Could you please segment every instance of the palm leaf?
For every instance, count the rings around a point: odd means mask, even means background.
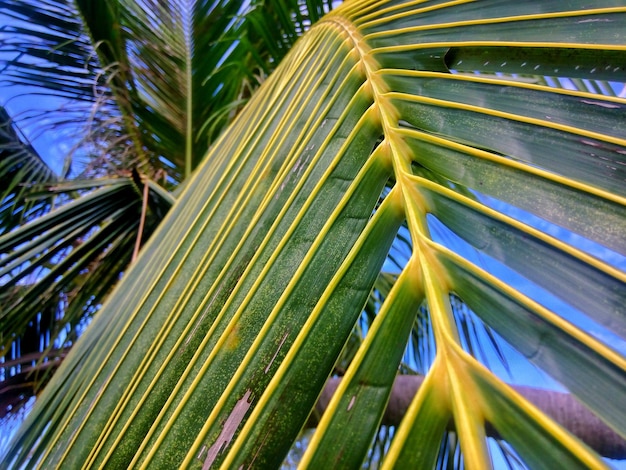
[[[0,11],[5,17],[4,35],[0,44],[3,54],[2,78],[6,85],[35,86],[41,91],[52,93],[56,96],[92,102],[96,99],[95,77],[100,71],[93,47],[85,33],[80,18],[76,15],[71,0],[1,0]]]
[[[99,183],[102,188],[86,196],[79,198],[0,237],[0,251],[6,255],[0,260],[0,277],[4,279],[1,296],[3,307],[0,317],[0,332],[15,332],[2,338],[1,348],[7,352],[9,344],[25,331],[37,314],[47,310],[51,317],[47,323],[51,334],[50,343],[60,334],[60,327],[70,327],[69,331],[64,331],[65,341],[75,341],[76,333],[71,330],[85,315],[85,310],[95,310],[118,279],[120,273],[130,261],[142,215],[142,198],[131,178],[118,178],[117,180],[91,181],[87,183],[91,189]],[[144,216],[143,233],[144,240],[148,238],[169,208],[173,200],[155,191],[150,191],[146,202],[149,212]],[[44,192],[48,194],[75,191],[79,185],[75,183],[61,185]],[[90,276],[99,281],[89,290]],[[76,297],[83,298],[87,295],[88,301],[75,302]],[[25,354],[37,351],[21,351]],[[63,308],[59,304],[69,304]]]
[[[80,0],[76,3],[97,50],[103,67],[111,77],[109,83],[128,128],[139,158],[139,168],[145,171],[144,166],[166,170],[175,181],[180,182],[200,163],[209,145],[237,112],[261,79],[283,56],[298,36],[284,31],[309,21],[307,11],[303,16],[296,1],[271,3],[272,8],[265,8],[265,1],[248,2],[236,1],[204,2],[143,0],[139,2],[120,0],[103,4]],[[301,15],[295,23],[292,17],[295,10]],[[314,9],[313,16],[320,14]]]
[[[6,37],[0,45],[7,58],[1,69],[4,83],[21,87],[31,86],[33,90],[67,100],[62,112],[46,113],[47,128],[72,127],[81,138],[77,145],[88,152],[98,151],[98,176],[102,176],[104,167],[111,173],[120,166],[125,169],[133,166],[152,177],[159,171],[166,171],[173,182],[180,183],[203,158],[207,147],[231,120],[250,95],[306,28],[331,6],[320,0],[302,8],[298,2],[232,1],[207,2],[193,1],[160,2],[155,0],[100,2],[64,0],[1,0],[0,11],[13,20],[5,27]],[[35,128],[42,115],[36,114],[26,118]]]
[[[623,336],[626,275],[622,268],[624,212],[624,99],[518,80],[516,75],[551,67],[580,80],[599,78],[624,82],[626,7],[620,2],[596,2],[591,10],[582,2],[361,1],[347,2],[309,30],[218,141],[135,264],[54,377],[11,447],[14,465],[193,468],[278,467],[303,426],[366,304],[398,232],[406,222],[412,251],[348,369],[303,458],[318,468],[361,465],[376,432],[423,297],[437,353],[383,460],[385,468],[434,467],[452,422],[461,449],[452,453],[469,468],[491,468],[486,426],[492,426],[528,466],[540,468],[602,468],[601,458],[483,366],[462,341],[451,299],[458,297],[490,328],[558,381],[620,435],[626,439],[626,359],[590,330]],[[569,307],[561,312],[546,302],[554,296]],[[586,239],[598,244],[602,257],[592,256]],[[358,435],[360,445],[340,451]]]
[[[63,135],[73,147],[66,157],[62,176],[54,176],[3,109],[2,167],[3,195],[0,222],[6,232],[18,230],[2,238],[0,340],[6,354],[10,341],[16,341],[9,361],[36,351],[19,345],[44,343],[51,347],[56,339],[72,342],[134,257],[141,241],[145,241],[166,212],[172,199],[154,180],[159,180],[172,191],[204,157],[207,146],[234,116],[252,92],[288,50],[298,36],[331,5],[313,1],[304,9],[296,2],[283,2],[272,8],[264,8],[264,2],[125,2],[101,2],[62,0],[2,0],[0,12],[7,20],[0,43],[3,61],[0,70],[4,94],[19,102],[27,92],[49,96],[56,109],[23,111],[14,116],[29,136]],[[52,209],[51,194],[56,205],[70,204],[40,220],[34,220]],[[38,184],[55,182],[63,176],[73,182],[43,188]],[[143,176],[132,179],[118,176],[136,174],[138,168]],[[102,187],[98,193],[85,196],[93,187]]]
[[[47,211],[50,204],[50,199],[41,199],[37,202],[28,199],[28,195],[32,186],[36,186],[44,183],[52,183],[56,181],[55,175],[35,150],[10,117],[5,108],[0,106],[0,186],[2,190],[0,208],[0,234],[10,230],[29,219]]]

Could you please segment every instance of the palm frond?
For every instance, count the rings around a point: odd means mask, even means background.
[[[155,0],[100,2],[61,0],[3,0],[0,4],[0,12],[12,20],[5,28],[0,47],[4,58],[0,78],[12,89],[30,89],[65,100],[62,112],[47,111],[45,128],[38,127],[37,132],[67,126],[76,129],[76,153],[87,153],[96,164],[86,164],[98,176],[133,167],[152,177],[159,172],[166,171],[172,183],[181,183],[201,161],[210,145],[267,75],[280,61],[301,33],[331,7],[323,2],[298,2],[234,1],[205,2],[184,0],[166,3]],[[25,115],[21,118],[34,126],[41,114]]]
[[[581,68],[564,67],[574,78],[595,79],[597,69],[608,71],[599,78],[626,82],[621,65],[626,57],[626,7],[618,2],[552,2],[390,1],[356,0],[343,5],[310,28],[213,147],[127,275],[59,369],[13,443],[10,463],[46,466],[152,466],[196,468],[278,467],[297,437],[356,325],[404,224],[412,250],[349,365],[310,442],[302,463],[321,468],[361,466],[379,426],[422,301],[426,301],[435,356],[383,459],[382,468],[433,468],[436,464],[485,468],[493,466],[487,428],[494,430],[530,468],[604,468],[603,459],[479,362],[480,352],[463,341],[452,299],[461,298],[477,318],[558,382],[619,435],[626,439],[626,358],[614,349],[625,330],[626,274],[620,266],[626,206],[623,184],[626,142],[623,124],[626,100],[520,80],[513,76],[552,65],[555,55],[566,55]],[[556,298],[568,308],[562,311],[545,300]],[[592,256],[590,246],[601,246],[604,256]],[[605,341],[596,331],[614,334]],[[492,66],[496,57],[505,73]],[[460,67],[468,60],[472,74]]]
[[[311,24],[307,10],[302,11],[298,2],[231,1],[199,2],[184,0],[164,3],[156,0],[120,1],[100,5],[89,1],[76,2],[94,43],[103,67],[110,78],[109,82],[139,156],[139,169],[145,172],[145,167],[165,170],[177,183],[187,177],[203,158],[208,147],[231,120],[263,78],[281,59],[307,25]],[[320,9],[318,5],[312,16],[317,17]],[[299,19],[294,23],[295,11]]]
[[[83,309],[96,308],[129,262],[139,223],[141,214],[142,198],[131,178],[119,178],[115,180],[91,181],[87,183],[91,188],[101,185],[101,189],[74,200],[0,237],[0,250],[4,255],[0,261],[0,277],[3,281],[2,294],[3,311],[0,320],[0,331],[15,334],[1,339],[3,349],[24,330],[41,309],[54,311],[50,324],[73,325],[84,316]],[[144,226],[144,236],[146,240],[169,208],[171,198],[164,199],[158,192],[150,191],[148,205],[151,211]],[[75,191],[78,186],[75,182],[68,185],[59,185],[48,189],[47,194]],[[76,307],[55,309],[55,305],[71,303],[73,297],[88,295],[88,303],[76,302]],[[86,289],[84,285],[90,276],[98,280],[95,288]],[[60,332],[53,327],[53,339]],[[70,334],[68,338],[71,342],[76,337]],[[61,319],[56,310],[61,312]]]
[[[0,80],[4,84],[2,98],[5,103],[17,104],[13,108],[24,109],[11,117],[35,140],[44,134],[57,136],[56,141],[63,140],[72,149],[64,158],[62,177],[74,176],[84,171],[95,177],[113,174],[120,167],[127,169],[135,164],[136,156],[125,149],[129,141],[128,133],[121,119],[120,111],[111,94],[107,72],[100,64],[94,47],[73,2],[69,0],[3,0],[0,4],[0,11],[7,23],[0,41],[2,60],[0,68]],[[41,96],[43,100],[33,100],[34,96]],[[86,158],[89,162],[79,161]]]
[[[0,5],[0,13],[12,21],[6,21],[0,45],[3,55],[2,77],[4,85],[32,86],[59,97],[92,102],[96,99],[97,83],[94,79],[101,71],[91,43],[83,28],[81,20],[76,14],[72,0],[1,0]]]
[[[47,188],[39,197],[49,198],[51,194],[61,195],[100,188],[65,204],[0,237],[0,251],[3,255],[0,261],[0,301],[2,308],[0,315],[0,350],[4,361],[29,364],[21,367],[6,366],[0,400],[9,407],[0,411],[3,415],[9,411],[15,412],[17,403],[24,403],[47,382],[49,374],[56,369],[55,359],[75,342],[130,263],[134,247],[146,241],[164,216],[174,199],[151,182],[146,181],[147,197],[145,201],[132,178],[118,178],[109,180],[63,183]],[[38,363],[27,358],[38,354]]]
[[[29,190],[33,186],[56,182],[56,177],[48,166],[37,153],[10,117],[5,108],[0,106],[0,186],[2,190],[0,197],[0,235],[18,226],[27,220],[45,212],[50,203],[49,199],[40,200],[35,202],[28,199]]]
[[[61,196],[56,202],[60,206],[107,182],[94,208],[91,194],[4,238],[0,297],[7,303],[2,313],[2,345],[17,340],[15,357],[31,352],[18,346],[37,315],[54,316],[45,344],[49,346],[62,334],[69,343],[75,339],[77,326],[87,322],[131,259],[165,213],[172,198],[154,180],[160,179],[168,190],[180,184],[203,158],[208,146],[235,115],[261,81],[273,69],[300,34],[330,6],[319,2],[284,2],[266,9],[264,2],[102,2],[59,0],[2,0],[0,12],[8,20],[0,38],[1,74],[7,101],[23,99],[19,94],[40,94],[55,98],[50,103],[60,108],[25,111],[14,116],[30,136],[71,134],[72,150],[66,155],[62,177],[72,179],[53,191],[34,185],[45,176],[46,183],[57,181],[52,172],[35,176],[43,161],[31,155],[34,147],[18,142],[17,124],[7,121],[2,158],[6,192],[2,200],[3,223],[7,232],[51,210],[50,195]],[[146,183],[135,180],[135,189],[145,194],[134,194],[131,179],[115,178],[138,170],[146,175]],[[144,203],[148,218],[142,228],[138,211]]]

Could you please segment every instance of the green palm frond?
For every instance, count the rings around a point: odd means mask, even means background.
[[[50,201],[46,200],[34,202],[27,198],[31,186],[56,182],[56,176],[35,150],[10,117],[5,108],[0,106],[0,187],[2,191],[0,201],[0,234],[10,230],[27,220],[47,211]]]
[[[128,266],[138,247],[149,238],[173,202],[173,197],[153,181],[119,178],[58,183],[53,186],[42,186],[39,192],[29,191],[29,202],[36,207],[39,201],[66,200],[52,211],[48,202],[43,209],[45,213],[18,228],[0,236],[0,278],[2,286],[0,290],[0,343],[3,359],[0,393],[0,419],[13,414],[43,387],[71,346],[80,335]]]
[[[56,209],[0,237],[0,279],[2,279],[0,325],[2,350],[8,355],[10,343],[21,337],[20,343],[23,347],[26,342],[25,334],[34,321],[42,325],[41,332],[47,331],[46,346],[56,348],[72,343],[80,332],[81,323],[93,314],[131,261],[140,226],[143,241],[149,238],[173,202],[173,198],[152,182],[145,182],[149,189],[144,203],[142,192],[131,177],[82,182],[60,183],[41,192],[40,198],[49,198],[51,194],[61,195],[101,187],[87,195],[76,198]],[[38,340],[33,352],[22,347],[13,353],[18,356],[41,352]]]
[[[7,234],[2,240],[0,294],[3,301],[0,336],[5,352],[13,339],[15,351],[6,360],[18,360],[19,355],[33,352],[18,345],[38,343],[41,335],[47,345],[64,336],[65,343],[74,341],[77,327],[87,323],[113,284],[119,279],[142,241],[147,239],[173,200],[155,181],[174,191],[205,156],[206,150],[307,27],[332,6],[326,2],[246,2],[240,1],[200,2],[32,0],[0,0],[0,14],[6,21],[0,32],[0,77],[3,103],[32,103],[34,95],[44,95],[51,109],[31,109],[11,116],[3,111],[2,173],[3,193],[0,223]],[[54,175],[26,139],[17,132],[18,123],[33,140],[45,133],[48,142],[55,134],[72,148],[65,157],[63,175]],[[142,232],[138,234],[144,201],[147,216]],[[127,176],[138,171],[147,184]],[[63,207],[40,220],[54,205]],[[37,316],[54,317],[52,322],[38,320]],[[88,194],[94,187],[102,188],[95,194]],[[33,333],[38,338],[19,337]]]
[[[95,76],[101,71],[91,43],[85,34],[81,20],[77,15],[70,0],[1,0],[0,5],[0,12],[4,17],[0,47],[3,53],[2,79],[4,85],[32,86],[56,96],[92,102],[96,99]]]
[[[426,305],[434,356],[382,460],[381,468],[428,468],[449,463],[479,469],[493,467],[488,434],[495,431],[507,453],[532,468],[605,468],[602,458],[491,371],[479,350],[462,339],[472,335],[453,310],[459,298],[489,330],[558,382],[622,438],[626,438],[626,357],[617,350],[626,341],[625,199],[626,99],[548,85],[545,76],[626,83],[626,6],[621,2],[552,2],[392,1],[356,0],[344,4],[310,28],[217,141],[139,257],[45,389],[10,449],[9,466],[209,468],[278,467],[302,428],[368,304],[373,286],[384,292],[376,312],[299,464],[304,468],[357,468],[368,457],[422,305]],[[391,250],[399,270],[385,287],[380,279]],[[400,234],[408,241],[409,259],[391,249]],[[541,80],[518,79],[518,75],[545,77]]]
[[[63,111],[46,115],[51,126],[72,125],[86,135],[79,144],[86,151],[99,150],[99,166],[116,163],[126,169],[135,166],[151,177],[158,171],[166,171],[173,182],[180,183],[201,161],[208,146],[232,119],[253,91],[282,58],[303,31],[332,6],[323,2],[311,2],[305,6],[294,0],[287,2],[245,1],[193,2],[184,1],[160,2],[155,0],[99,2],[75,0],[2,0],[0,4],[0,12],[13,19],[5,28],[0,48],[7,58],[1,68],[3,81],[8,85],[31,86],[43,93],[70,100]],[[76,111],[70,117],[68,109]]]
[[[207,148],[237,113],[251,93],[292,45],[304,28],[304,22],[310,22],[308,9],[301,13],[298,2],[231,1],[203,2],[142,0],[138,2],[121,0],[105,4],[83,1],[76,1],[97,49],[101,62],[111,77],[110,84],[127,123],[132,129],[131,134],[138,153],[145,153],[143,164],[166,170],[170,176],[179,182],[186,178],[204,157]],[[300,19],[294,22],[292,17],[297,10]],[[320,13],[314,9],[312,17]]]
[[[66,155],[62,177],[75,176],[83,171],[90,178],[113,174],[120,168],[128,169],[136,164],[136,154],[127,150],[130,140],[118,106],[114,101],[108,84],[111,80],[99,61],[95,49],[72,0],[2,0],[0,4],[0,12],[7,23],[0,38],[2,57],[0,68],[0,81],[4,84],[2,96],[4,102],[22,101],[28,109],[12,116],[29,135],[57,135],[57,141],[63,139],[73,150]],[[40,103],[31,97],[40,95],[43,99]]]

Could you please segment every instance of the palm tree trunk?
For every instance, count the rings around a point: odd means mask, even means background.
[[[613,459],[626,459],[626,441],[578,401],[570,394],[526,386],[512,386],[519,393],[601,455]],[[423,380],[423,376],[400,375],[395,380],[387,408],[383,417],[383,425],[395,426],[399,424]],[[9,378],[0,386],[0,405],[11,405],[14,400],[23,400],[25,395],[30,396],[35,394],[34,382],[28,382],[21,376],[20,387],[15,387]],[[307,427],[315,427],[329,403],[341,379],[332,377],[327,383],[307,423]],[[62,356],[60,360],[43,364],[42,366],[56,368],[61,362]],[[489,436],[497,438],[497,432],[488,424],[487,431]],[[33,371],[25,370],[25,375]]]
[[[512,386],[516,391],[576,436],[601,455],[613,459],[626,459],[626,441],[585,407],[570,394],[525,386]],[[383,418],[383,424],[393,426],[399,424],[423,380],[423,376],[402,375],[397,377],[394,383],[388,405]],[[328,381],[308,422],[306,427],[315,427],[333,395],[341,379],[332,377]],[[497,432],[488,424],[487,429],[488,436],[497,437]]]

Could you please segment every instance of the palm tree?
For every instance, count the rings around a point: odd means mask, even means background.
[[[0,41],[2,79],[10,107],[26,93],[49,103],[51,109],[22,111],[11,116],[5,107],[0,107],[0,179],[3,191],[0,212],[0,275],[1,283],[0,347],[4,356],[0,417],[15,409],[41,387],[72,344],[172,205],[179,187],[199,164],[210,145],[280,60],[301,32],[331,7],[324,0],[300,6],[297,2],[236,1],[204,2],[102,2],[63,0],[2,0],[0,11],[6,21]],[[56,172],[28,137],[37,139],[57,133],[73,147]]]
[[[398,372],[419,386],[379,460],[387,468],[444,466],[456,454],[468,468],[489,468],[497,449],[490,442],[494,435],[504,454],[534,468],[601,468],[600,457],[503,381],[493,357],[506,356],[538,365],[620,437],[626,437],[626,359],[618,350],[623,347],[626,280],[624,269],[624,174],[626,99],[615,95],[624,85],[626,4],[598,1],[591,10],[582,2],[407,2],[356,0],[342,5],[310,28],[211,148],[152,237],[45,389],[11,447],[11,465],[84,466],[189,468],[278,466],[303,427],[331,375],[343,376],[319,420],[300,464],[313,468],[356,467],[366,458],[380,427]],[[110,46],[111,57],[128,54],[150,65],[151,54]],[[163,18],[135,15],[147,30],[157,29]],[[137,117],[136,134],[151,133]],[[92,33],[94,39],[115,45],[114,39]],[[136,156],[138,177],[143,184],[141,158]],[[135,92],[153,89],[145,82]]]

